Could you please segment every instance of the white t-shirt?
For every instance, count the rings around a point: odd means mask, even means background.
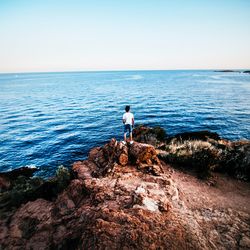
[[[124,113],[123,118],[124,121],[125,119],[125,124],[129,124],[132,125],[132,120],[134,117],[135,116],[131,113],[129,112],[125,112],[127,113]]]

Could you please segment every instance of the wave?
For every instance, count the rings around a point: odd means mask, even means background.
[[[139,75],[133,75],[130,77],[126,78],[126,80],[138,80],[143,79],[143,76]]]
[[[142,75],[133,75],[123,78],[114,79],[110,80],[115,82],[118,81],[122,81],[126,80],[124,81],[136,80],[140,80],[144,78]]]

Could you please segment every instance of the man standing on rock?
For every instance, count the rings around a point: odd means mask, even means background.
[[[124,139],[123,143],[126,144],[126,137],[127,131],[129,132],[130,140],[130,144],[134,143],[133,142],[132,137],[132,132],[134,125],[134,116],[130,111],[130,106],[126,106],[125,109],[126,112],[123,115],[124,132]]]

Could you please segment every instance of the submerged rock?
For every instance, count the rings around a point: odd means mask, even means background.
[[[5,177],[10,179],[13,180],[19,176],[32,177],[34,173],[34,172],[38,171],[38,168],[34,167],[22,167],[6,172],[1,172],[0,175],[1,177]]]
[[[23,176],[24,178],[28,178],[32,176],[34,172],[36,172],[38,169],[35,167],[22,167],[6,172],[1,172],[0,175],[0,191],[6,190],[10,189],[15,181],[18,177]]]

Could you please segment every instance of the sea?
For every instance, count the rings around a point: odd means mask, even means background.
[[[181,132],[204,130],[216,132],[223,137],[231,140],[250,139],[250,74],[235,72],[216,72],[212,70],[173,70],[171,71],[115,71],[81,72],[31,73],[0,74],[0,171],[6,171],[25,166],[36,166],[39,170],[36,175],[44,177],[53,176],[58,166],[62,165],[69,167],[76,161],[86,159],[90,149],[103,144],[113,138],[121,141],[123,134],[122,116],[124,112],[125,105],[130,105],[135,118],[135,125],[162,126],[170,136]]]

